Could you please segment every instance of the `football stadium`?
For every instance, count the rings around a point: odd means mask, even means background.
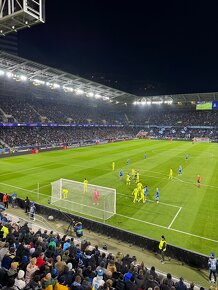
[[[57,289],[61,288],[68,289],[187,289],[190,282],[190,289],[197,289],[201,286],[208,287],[208,281],[216,283],[216,256],[218,237],[218,92],[140,96],[66,72],[58,67],[48,66],[1,50],[0,55],[0,190],[1,196],[0,219],[0,286],[4,289],[37,289]],[[13,23],[20,23],[16,30],[44,22],[43,8],[36,16],[29,12],[36,7],[29,2],[30,8],[14,16],[1,15],[2,35],[14,32]],[[39,6],[45,1],[32,1]]]

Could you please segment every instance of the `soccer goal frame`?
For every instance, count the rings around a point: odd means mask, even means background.
[[[63,209],[81,214],[87,216],[97,218],[104,221],[107,220],[116,214],[116,189],[112,188],[105,187],[88,183],[86,188],[83,182],[79,182],[62,178],[51,183],[51,204]]]

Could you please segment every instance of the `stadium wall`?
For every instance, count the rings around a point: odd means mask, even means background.
[[[36,204],[37,214],[46,216],[47,217],[52,215],[56,220],[61,220],[69,223],[73,220],[82,222],[84,229],[92,231],[112,238],[129,244],[132,246],[136,246],[142,248],[142,250],[148,250],[156,254],[158,250],[159,241],[151,239],[147,237],[135,234],[131,232],[127,231],[102,223],[85,218],[71,214],[65,213],[58,209],[51,208],[47,206]],[[208,257],[204,255],[191,251],[171,245],[167,245],[167,256],[168,256],[181,262],[198,269],[208,269]],[[18,198],[18,206],[24,209],[24,200]],[[4,193],[0,193],[1,201]]]

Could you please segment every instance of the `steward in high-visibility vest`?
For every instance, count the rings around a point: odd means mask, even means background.
[[[159,249],[161,252],[161,261],[164,265],[165,259],[165,254],[167,246],[167,245],[164,235],[162,235],[159,245]]]

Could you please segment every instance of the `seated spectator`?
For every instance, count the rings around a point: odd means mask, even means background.
[[[52,277],[51,273],[48,273],[44,275],[41,281],[42,287],[42,289],[53,289],[53,286],[58,282],[57,279],[58,278],[52,278]],[[52,286],[52,288],[49,287]]]
[[[187,287],[185,283],[184,284],[184,280],[181,276],[178,282],[176,282],[175,286],[176,290],[187,290]]]
[[[104,271],[100,270],[97,272],[97,276],[95,277],[94,278],[92,284],[93,289],[96,290],[100,287],[103,286],[104,286],[105,282],[103,279],[103,272]]]
[[[61,256],[57,256],[56,258],[57,262],[55,263],[55,267],[57,270],[60,275],[63,271],[65,269],[63,268],[67,265],[66,264],[65,262],[61,260]]]
[[[30,261],[30,262],[27,266],[26,270],[25,281],[27,285],[29,283],[31,279],[33,274],[38,270],[39,270],[38,266],[36,264],[37,260],[36,257],[33,257]]]
[[[9,278],[8,280],[7,278],[6,284],[7,285],[3,287],[2,290],[14,290],[15,279],[13,278]]]
[[[23,270],[19,270],[16,278],[15,279],[14,289],[17,290],[22,290],[26,285],[25,280],[24,282],[24,278],[25,272]]]
[[[16,251],[15,248],[11,247],[9,251],[9,253],[7,253],[4,257],[2,261],[2,267],[6,269],[9,269],[10,266],[13,261],[14,261],[15,257],[16,253],[15,255]]]
[[[44,261],[45,256],[44,253],[41,253],[37,259],[36,260],[36,265],[40,270],[42,266],[46,264],[45,259]]]
[[[9,269],[8,269],[7,273],[8,277],[13,277],[14,279],[17,275],[17,271],[18,265],[16,262],[12,262]]]
[[[72,284],[71,286],[71,290],[84,290],[84,289],[81,284],[81,278],[78,274],[75,278],[75,280]],[[98,288],[93,288],[96,289]]]

